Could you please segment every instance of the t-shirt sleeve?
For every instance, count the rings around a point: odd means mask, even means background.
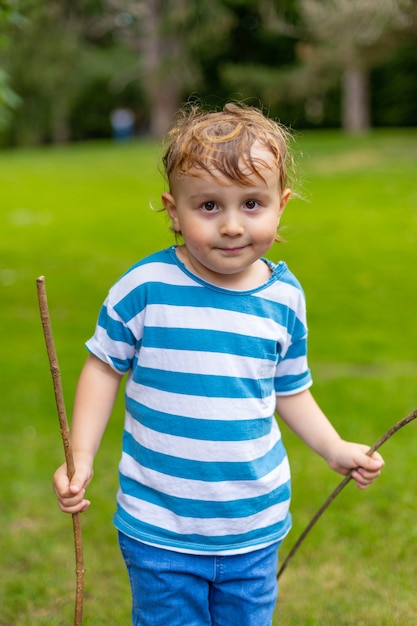
[[[306,307],[304,293],[300,290],[297,295],[296,302],[292,304],[287,320],[287,340],[285,345],[281,346],[281,352],[276,369],[274,383],[275,390],[277,395],[292,395],[308,389],[312,384],[312,379],[307,360],[307,339],[308,333],[306,319]]]
[[[94,335],[86,342],[86,346],[89,352],[112,367],[117,373],[124,374],[132,367],[137,341],[134,335],[127,324],[117,312],[111,302],[110,297],[108,297],[101,308]]]

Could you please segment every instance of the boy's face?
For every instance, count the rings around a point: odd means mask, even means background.
[[[216,171],[212,175],[205,171],[195,169],[176,180],[171,193],[164,193],[162,199],[171,219],[174,230],[181,233],[186,246],[180,249],[180,256],[188,268],[209,282],[233,289],[250,289],[266,281],[266,265],[258,261],[270,248],[274,242],[282,213],[290,194],[289,188],[280,193],[278,174],[273,156],[267,149],[258,144],[252,148],[252,158],[261,162],[258,168],[263,180],[251,172],[248,178],[250,185],[240,185]],[[262,162],[271,166],[265,168]]]

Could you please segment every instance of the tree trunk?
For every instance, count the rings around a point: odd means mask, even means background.
[[[365,69],[356,67],[356,68],[351,67],[344,70],[342,80],[342,125],[344,130],[351,134],[358,134],[366,132],[370,129],[370,108],[369,85],[369,78],[368,73]]]
[[[71,138],[70,124],[69,123],[68,115],[59,115],[57,114],[52,116],[51,139],[53,144],[65,144],[69,142]]]
[[[174,117],[180,104],[180,93],[177,85],[167,79],[166,81],[148,91],[148,95],[150,107],[150,135],[154,138],[159,139],[164,136],[174,119]]]
[[[142,18],[144,36],[141,42],[142,62],[144,71],[143,82],[149,105],[150,117],[150,133],[152,137],[159,138],[165,134],[173,120],[174,115],[180,103],[182,84],[180,69],[182,43],[176,33],[168,32],[163,33],[162,24],[165,16],[164,14],[165,4],[159,0],[155,0],[147,4],[147,9]]]

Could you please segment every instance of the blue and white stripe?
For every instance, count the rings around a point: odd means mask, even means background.
[[[88,349],[120,373],[129,373],[126,385],[126,410],[116,525],[122,532],[147,543],[185,552],[231,554],[257,549],[282,539],[289,530],[290,475],[288,461],[274,413],[276,396],[297,393],[309,387],[311,382],[306,355],[306,328],[304,296],[299,284],[284,263],[273,266],[271,277],[265,285],[248,292],[229,291],[209,284],[190,273],[178,259],[173,247],[148,257],[129,270],[111,290],[102,308],[95,334],[87,343]]]

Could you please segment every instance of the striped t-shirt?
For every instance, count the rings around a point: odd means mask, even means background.
[[[122,457],[119,468],[120,484],[115,524],[120,531],[143,542],[176,551],[205,554],[234,554],[257,549],[281,540],[290,530],[290,477],[288,461],[274,414],[277,395],[292,395],[312,385],[306,355],[306,328],[304,295],[298,282],[283,262],[275,265],[270,262],[271,276],[265,284],[248,291],[233,291],[210,284],[188,271],[172,247],[150,256],[133,266],[112,288],[101,310],[95,334],[87,343],[88,350],[120,373],[128,372],[125,394],[126,408]]]

